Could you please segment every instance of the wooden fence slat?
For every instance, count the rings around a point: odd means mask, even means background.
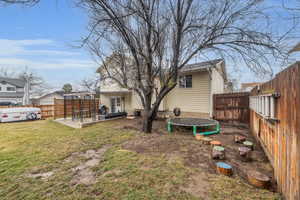
[[[249,110],[249,92],[238,92],[240,93],[236,93],[214,94],[213,97],[213,115],[214,119],[221,121],[234,122],[249,123],[249,119],[250,115]]]
[[[274,168],[274,176],[277,182],[278,190],[283,193],[284,197],[288,200],[293,200],[300,199],[300,102],[300,62],[297,62],[278,74],[274,79],[261,85],[259,89],[257,87],[251,91],[251,95],[255,96],[257,95],[264,94],[268,91],[271,91],[280,94],[280,97],[275,100],[275,117],[280,121],[276,122],[271,122],[260,115],[251,110],[250,111],[250,125],[251,131],[264,148],[265,151]]]

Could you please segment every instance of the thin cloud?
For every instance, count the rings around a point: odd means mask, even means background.
[[[1,66],[10,67],[22,67],[27,66],[33,69],[57,69],[76,68],[95,68],[95,63],[88,60],[70,59],[61,59],[46,61],[36,61],[27,59],[11,58],[1,58],[0,61],[0,68]]]
[[[30,56],[37,56],[41,55],[54,56],[78,56],[79,54],[78,52],[70,51],[58,50],[56,49],[61,48],[57,42],[53,40],[45,39],[22,40],[16,40],[0,39],[0,56],[3,57]],[[54,48],[55,50],[52,49]]]

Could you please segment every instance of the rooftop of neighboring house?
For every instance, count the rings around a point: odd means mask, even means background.
[[[63,97],[65,93],[63,90],[58,90],[54,91],[50,91],[41,95],[33,96],[31,96],[31,99],[39,99],[45,97],[49,95],[55,94],[59,95]]]
[[[7,83],[15,86],[21,88],[25,87],[25,85],[26,81],[22,79],[13,78],[1,77],[0,78],[0,83]]]
[[[253,88],[262,84],[261,82],[251,82],[247,83],[242,83],[241,86],[241,91],[251,91]]]

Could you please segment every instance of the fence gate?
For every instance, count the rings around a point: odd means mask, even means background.
[[[234,93],[214,94],[213,97],[213,118],[219,121],[232,122],[249,123],[250,119],[249,102],[249,92],[240,92],[238,93]]]

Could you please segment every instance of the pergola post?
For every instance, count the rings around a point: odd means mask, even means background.
[[[80,122],[83,122],[83,117],[82,104],[82,100],[80,96],[79,98],[79,112]]]
[[[67,110],[66,100],[66,96],[64,96],[64,118],[65,120],[67,116],[67,112],[66,114]]]
[[[92,115],[94,115],[92,117],[93,121],[96,121],[96,100],[95,95],[91,96],[93,97],[93,111]]]
[[[74,98],[75,97],[71,96],[71,100],[72,110],[72,120],[73,122],[75,118],[74,107]]]

